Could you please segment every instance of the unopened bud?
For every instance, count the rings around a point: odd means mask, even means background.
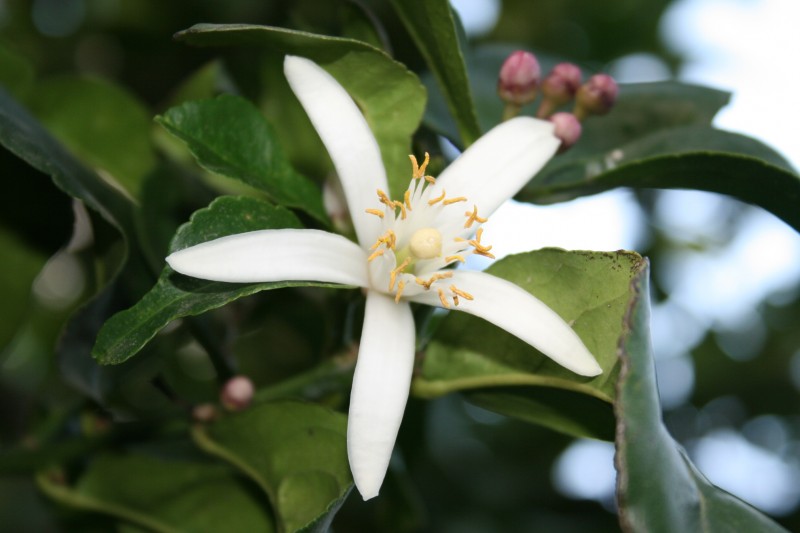
[[[241,411],[248,407],[252,401],[255,392],[255,388],[251,380],[245,376],[235,376],[226,382],[222,389],[220,396],[220,401],[225,408],[231,411]]]
[[[559,112],[552,115],[549,119],[554,125],[554,135],[561,140],[561,144],[559,148],[559,153],[564,152],[576,143],[580,137],[582,132],[582,127],[580,122],[574,114],[565,112]]]
[[[573,99],[581,84],[582,74],[579,67],[570,63],[558,63],[551,71],[542,83],[541,88],[543,99],[537,112],[537,117],[542,118],[546,118],[552,114],[558,107],[567,103]]]
[[[614,79],[610,76],[605,74],[596,74],[590,78],[587,82],[579,88],[576,98],[575,113],[580,120],[590,115],[602,115],[607,113],[613,106],[616,100],[618,92],[618,86]]]
[[[195,421],[204,423],[211,422],[216,419],[218,415],[217,409],[212,403],[202,403],[204,404],[199,404],[193,407],[192,412],[192,417]]]
[[[501,67],[498,80],[498,94],[504,102],[517,106],[521,106],[531,102],[535,99],[540,76],[540,66],[535,56],[529,52],[518,50],[509,55]]]

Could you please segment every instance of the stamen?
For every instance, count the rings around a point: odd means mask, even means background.
[[[435,184],[436,182],[435,178],[432,176],[427,175],[423,177],[427,182],[431,184]]]
[[[376,258],[384,254],[385,253],[385,249],[381,248],[376,250],[368,257],[368,262],[370,262]]]
[[[378,216],[380,218],[384,218],[384,212],[377,209],[366,209],[365,211],[366,213]]]
[[[460,202],[464,202],[467,201],[467,197],[459,196],[461,197],[456,197],[444,200],[443,204],[445,205],[449,205]]]
[[[444,293],[442,289],[437,289],[441,303],[444,308],[450,308],[450,306],[447,301]]]
[[[445,262],[448,263],[458,260],[457,261],[464,263],[465,261],[464,257],[460,255],[451,255],[453,256],[449,256],[445,257]]]
[[[403,292],[405,285],[405,281],[401,280],[398,283],[398,288],[395,297],[395,303],[399,303],[399,301]]]
[[[459,304],[459,297],[457,295],[453,295],[455,296],[452,296],[453,301],[455,306],[458,306]]]
[[[474,298],[471,294],[459,289],[454,285],[451,285],[449,288],[451,292],[453,292],[455,295],[460,296],[466,299],[471,301],[475,299]]]
[[[377,189],[377,194],[379,198],[380,202],[387,206],[387,207],[394,208],[394,203],[385,192],[379,189]]]
[[[483,233],[483,228],[479,228],[476,233],[475,239],[468,241],[475,249],[473,252],[475,254],[481,255],[488,258],[494,259],[496,257],[488,251],[492,250],[492,246],[485,246],[480,243],[481,238]]]
[[[396,235],[393,230],[389,229],[385,234],[377,239],[370,249],[374,250],[380,246],[383,245],[392,250],[395,250],[396,244]]]
[[[428,178],[424,176],[427,165],[429,164],[430,158],[429,154],[425,151],[425,157],[422,165],[418,165],[415,155],[409,155],[412,165],[412,175],[413,179],[419,179],[425,177],[426,179]]]
[[[407,189],[404,195],[404,201],[405,205],[409,211],[413,210],[411,205],[410,198],[411,191]]]
[[[399,207],[401,210],[401,220],[405,220],[407,215],[405,206],[402,202],[398,201],[392,201],[393,206]]]
[[[478,214],[477,205],[474,205],[472,212],[468,211],[464,213],[468,218],[464,225],[464,228],[470,228],[474,222],[483,223],[487,222],[489,218],[480,217]]]
[[[416,282],[427,290],[430,289],[432,284],[436,281],[443,279],[452,278],[453,274],[452,272],[447,272],[443,273],[437,273],[432,276],[429,280],[425,281],[420,278],[416,278]]]
[[[443,190],[441,196],[438,197],[434,199],[428,201],[428,205],[432,206],[441,201],[445,199],[446,192],[447,191]]]
[[[389,291],[393,291],[394,287],[398,273],[400,273],[412,262],[410,257],[404,260],[401,264],[391,271],[390,278]]]

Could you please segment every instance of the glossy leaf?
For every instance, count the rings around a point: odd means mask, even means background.
[[[611,152],[571,161],[556,162],[547,168],[518,195],[519,199],[530,201],[558,201],[581,195],[592,194],[618,187],[653,188],[681,188],[702,190],[726,194],[761,207],[771,212],[796,229],[800,230],[800,211],[796,208],[800,200],[800,177],[778,153],[752,138],[703,126],[691,126],[663,130],[620,146]]]
[[[577,376],[544,356],[522,341],[489,323],[464,313],[452,312],[444,319],[428,347],[419,375],[413,382],[412,390],[417,396],[430,397],[458,390],[482,389],[492,387],[529,385],[561,389],[572,394],[587,395],[603,402],[612,403],[618,366],[616,348],[624,313],[630,298],[629,284],[631,277],[642,265],[643,259],[633,252],[568,252],[553,248],[508,257],[494,264],[487,272],[516,283],[533,294],[560,314],[576,331],[603,368],[603,373],[594,379]],[[597,435],[597,430],[581,430],[590,426],[580,400],[569,401],[576,407],[565,412],[565,403],[547,393],[537,396],[534,388],[528,403],[532,409],[526,418],[572,434]],[[514,409],[515,398],[510,398],[505,409]],[[562,422],[574,416],[576,422]],[[498,404],[492,409],[502,411]]]
[[[98,212],[109,222],[126,235],[132,235],[134,231],[132,212],[133,206],[129,199],[82,164],[34,118],[0,88],[0,143],[11,152],[41,172],[51,177],[56,185],[67,194],[84,202],[91,208]]]
[[[689,531],[698,532],[731,531],[781,532],[785,530],[750,506],[711,484],[695,469],[684,452],[670,436],[662,422],[649,330],[649,303],[648,268],[641,268],[632,282],[633,297],[625,317],[619,352],[621,364],[615,410],[617,421],[615,466],[618,470],[617,488],[620,522],[624,530],[659,532]]]
[[[89,166],[105,173],[133,197],[138,197],[141,182],[155,165],[155,155],[150,136],[152,122],[150,111],[131,94],[110,82],[98,78],[82,77],[61,77],[37,82],[29,102],[31,109],[53,134]]]
[[[170,132],[184,142],[201,166],[212,172],[236,179],[268,193],[277,203],[290,207],[302,208],[322,221],[326,220],[320,190],[316,185],[293,169],[277,142],[272,128],[258,110],[245,99],[231,95],[222,95],[212,100],[190,101],[170,109],[156,120]]]
[[[281,53],[304,56],[320,64],[349,92],[363,112],[380,146],[383,160],[393,193],[400,195],[407,185],[409,172],[408,157],[411,137],[419,125],[425,107],[426,92],[416,76],[381,50],[359,41],[265,26],[243,25],[220,25],[200,24],[177,34],[176,38],[193,45],[206,46],[237,46],[264,47]]]
[[[200,314],[208,310],[220,307],[239,298],[264,290],[292,286],[316,285],[320,286],[325,284],[302,282],[288,282],[233,284],[201,280],[180,275],[165,266],[157,283],[145,296],[132,307],[113,316],[103,327],[98,336],[92,354],[99,362],[105,364],[121,363],[136,353],[161,329],[174,319]],[[171,245],[171,252],[227,235],[263,229],[300,227],[300,223],[290,211],[250,197],[220,197],[207,208],[197,211],[188,223],[179,229]]]
[[[316,405],[290,402],[263,403],[240,413],[228,416],[208,426],[198,426],[193,433],[195,440],[202,449],[231,463],[256,482],[268,497],[274,509],[281,531],[326,532],[339,507],[347,496],[352,486],[346,451],[346,416]]]
[[[173,461],[140,455],[117,455],[107,454],[94,459],[73,487],[62,484],[52,478],[53,474],[39,473],[37,480],[44,493],[60,503],[78,510],[102,513],[143,528],[161,533],[210,533],[218,531],[250,533],[275,531],[265,500],[260,499],[234,471],[224,465],[185,461]]]
[[[457,33],[455,17],[447,0],[392,0],[393,5],[435,77],[444,95],[450,113],[455,120],[461,141],[463,146],[468,146],[480,136],[481,132],[472,100],[471,89]],[[498,69],[489,79],[496,82]]]

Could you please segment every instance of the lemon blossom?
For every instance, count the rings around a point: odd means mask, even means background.
[[[356,486],[365,500],[377,495],[386,472],[408,396],[415,354],[415,330],[410,301],[471,313],[501,327],[579,375],[597,376],[602,370],[574,331],[550,308],[517,285],[485,273],[446,268],[474,253],[492,258],[491,247],[482,241],[482,225],[499,205],[514,195],[555,153],[559,145],[551,123],[527,117],[516,118],[499,125],[477,141],[436,178],[426,175],[427,155],[421,163],[411,156],[412,179],[402,198],[391,199],[379,148],[363,115],[346,91],[323,69],[307,59],[290,56],[285,59],[284,70],[290,86],[305,109],[331,157],[342,184],[358,243],[336,234],[312,229],[263,230],[224,237],[173,253],[166,260],[175,271],[198,278],[229,282],[252,282],[308,280],[356,285],[366,289],[365,317],[351,394],[347,435],[349,460]]]

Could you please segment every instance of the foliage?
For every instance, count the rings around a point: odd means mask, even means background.
[[[286,53],[314,59],[351,93],[375,134],[394,193],[404,189],[408,154],[431,152],[433,171],[445,160],[436,134],[464,148],[501,119],[502,104],[495,96],[496,73],[510,49],[503,39],[522,40],[518,21],[530,18],[527,2],[510,2],[490,42],[468,43],[448,2],[268,2],[258,8],[246,1],[203,4],[198,12],[149,0],[117,6],[103,15],[98,3],[63,48],[27,27],[27,10],[11,6],[0,46],[0,137],[6,184],[0,230],[4,253],[0,370],[0,395],[6,406],[0,428],[0,494],[15,493],[0,509],[0,521],[19,531],[37,527],[73,531],[326,531],[331,525],[342,530],[454,531],[475,515],[485,519],[475,530],[521,530],[519,524],[565,530],[591,527],[643,531],[783,530],[780,524],[705,480],[665,423],[658,396],[648,319],[651,298],[662,298],[661,287],[649,288],[650,267],[658,268],[659,242],[649,251],[650,261],[637,252],[575,252],[547,249],[505,257],[488,270],[537,296],[571,324],[604,369],[595,379],[576,376],[501,329],[468,314],[416,312],[419,354],[396,454],[380,499],[364,504],[354,495],[346,455],[346,407],[364,303],[360,291],[334,284],[289,282],[235,284],[197,280],[175,273],[162,260],[169,253],[222,236],[262,229],[338,227],[323,207],[323,185],[333,168],[283,78],[279,67]],[[520,202],[555,203],[621,187],[632,188],[645,202],[651,189],[687,188],[721,193],[764,209],[799,231],[800,177],[778,153],[753,138],[716,129],[711,122],[730,95],[703,87],[664,82],[624,85],[612,114],[588,119],[579,145],[552,160],[518,195]],[[618,516],[596,504],[563,499],[550,487],[548,471],[570,436],[615,442]],[[696,398],[706,403],[741,386],[745,401],[775,412],[775,405],[746,389],[755,375],[762,389],[792,399],[784,367],[759,359],[727,389],[714,376],[729,374],[706,343]],[[603,62],[628,49],[655,48],[651,34],[609,38],[595,56],[543,31],[543,68],[560,55],[587,62]],[[256,384],[255,404],[240,413],[219,406],[219,388],[236,373],[248,374]],[[791,326],[800,312],[796,298],[779,309],[773,349],[786,363],[800,342]],[[76,286],[58,301],[42,297],[42,282]],[[456,430],[446,443],[436,435],[442,412]],[[503,415],[497,425],[480,425],[464,412]],[[91,66],[69,75],[71,52]],[[780,519],[783,526],[800,527],[798,512]],[[475,444],[480,450],[461,463],[463,448]],[[498,457],[480,463],[487,448]]]

